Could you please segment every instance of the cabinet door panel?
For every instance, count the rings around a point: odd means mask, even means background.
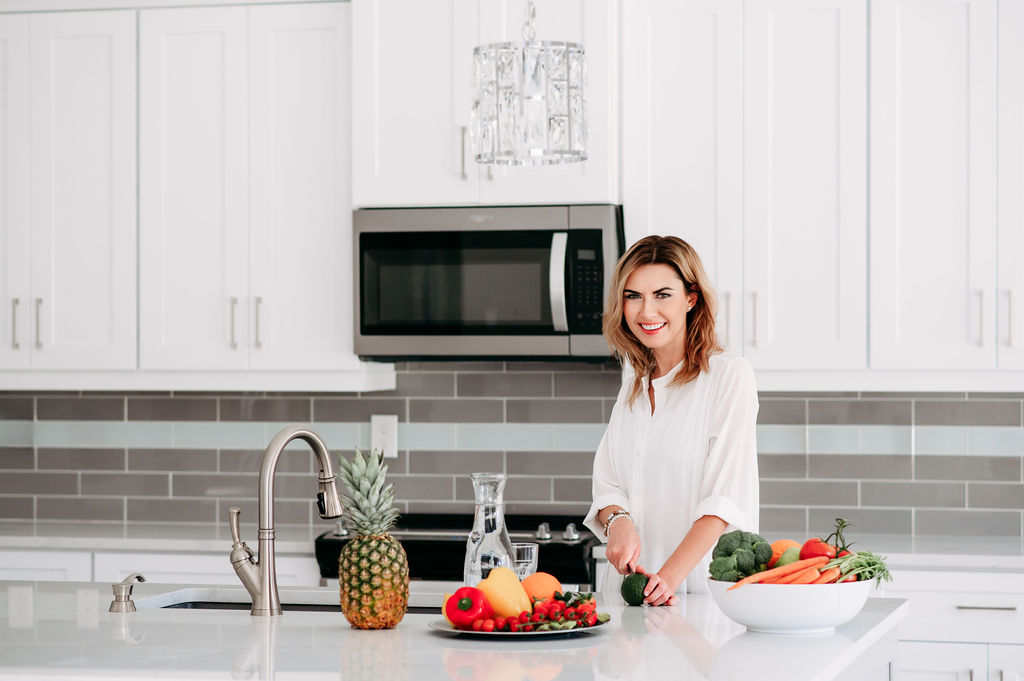
[[[353,128],[353,196],[355,205],[435,205],[477,203],[478,184],[470,153],[469,129],[471,56],[477,37],[475,0],[353,0],[352,54],[357,65],[352,74]]]
[[[37,14],[31,17],[32,147],[31,193],[32,307],[34,331],[33,369],[128,369],[136,367],[136,131],[135,14],[130,11]]]
[[[519,167],[499,166],[482,168],[472,163],[472,173],[479,173],[480,201],[485,204],[504,203],[618,202],[617,88],[615,75],[618,71],[616,20],[617,3],[610,0],[539,0],[536,4],[536,40],[555,40],[581,43],[586,51],[587,77],[585,92],[588,128],[587,161],[579,163]],[[479,5],[480,43],[522,42],[523,3],[519,0],[480,0]]]
[[[29,337],[29,191],[30,154],[29,141],[29,15],[0,15],[0,269],[0,368],[25,369],[29,367],[31,345]]]
[[[249,307],[247,281],[247,55],[246,8],[217,8],[152,10],[140,12],[141,115],[140,166],[141,182],[140,275],[141,363],[142,369],[241,369],[247,366],[247,324]]]
[[[993,681],[1024,681],[1024,645],[988,644],[988,680]]]
[[[745,24],[744,283],[744,353],[758,369],[863,369],[866,362],[866,65],[866,3],[862,0],[775,0],[748,4]]]
[[[742,150],[743,14],[741,1],[719,2],[715,0],[631,0],[623,6],[623,200],[627,247],[646,234],[677,235],[695,247],[719,295],[718,335],[721,343],[731,349],[741,348],[739,304],[742,290]]]
[[[998,357],[1000,369],[1024,369],[1024,42],[1020,38],[1024,33],[1024,2],[1004,2],[999,5],[999,164],[998,222],[999,228]]]
[[[929,0],[880,0],[872,4],[871,111],[871,364],[874,369],[995,369],[996,65],[997,28],[995,0],[936,2]]]
[[[350,6],[345,4],[250,8],[250,99],[251,113],[250,285],[254,316],[249,368],[260,369],[340,369],[353,362],[351,271],[352,256],[350,178],[349,95],[350,67]]]
[[[896,681],[977,681],[984,678],[987,668],[987,646],[983,644],[967,644],[943,642],[931,642],[901,641],[898,649]]]

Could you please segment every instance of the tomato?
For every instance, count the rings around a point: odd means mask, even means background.
[[[482,624],[482,631],[487,632],[493,632],[495,629],[495,621],[492,619],[485,619]]]
[[[831,559],[836,557],[836,548],[819,538],[811,538],[802,545],[799,556],[801,560],[822,556]]]

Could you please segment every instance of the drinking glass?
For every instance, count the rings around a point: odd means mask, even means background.
[[[517,576],[521,580],[537,571],[539,545],[535,543],[513,543],[514,568]]]

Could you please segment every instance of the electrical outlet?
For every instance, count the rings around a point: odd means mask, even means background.
[[[371,449],[382,449],[384,458],[397,458],[398,444],[397,440],[398,428],[398,415],[383,415],[373,414],[371,418]]]

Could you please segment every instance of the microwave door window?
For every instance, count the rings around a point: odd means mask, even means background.
[[[388,236],[387,243],[364,245],[362,262],[363,332],[451,335],[479,335],[551,333],[553,328],[549,290],[550,232],[546,238],[532,231],[494,234],[406,234],[402,239],[393,234],[371,235],[376,242]]]

